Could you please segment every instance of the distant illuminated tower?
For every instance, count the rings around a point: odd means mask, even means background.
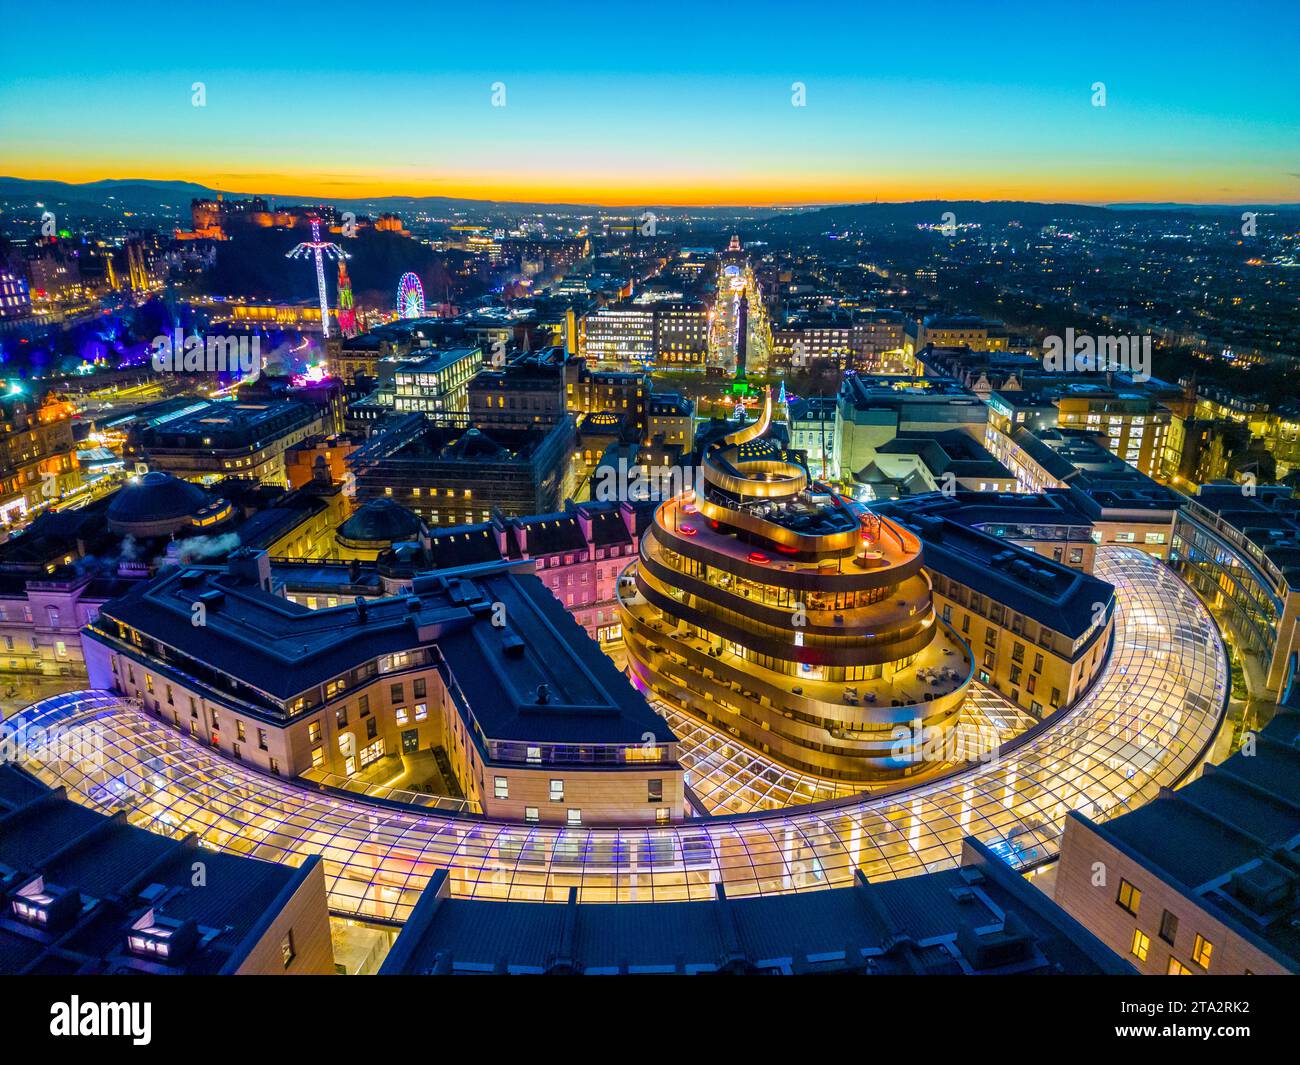
[[[311,220],[312,232],[312,241],[300,243],[285,256],[291,258],[303,256],[313,256],[315,261],[322,320],[322,332],[324,337],[329,337],[329,312],[323,264],[323,256],[337,257],[341,259],[349,257],[339,246],[331,242],[321,241],[319,229],[320,219],[313,216]]]
[[[730,240],[727,250],[729,252],[741,252],[742,250],[741,244],[738,235],[733,235]]]
[[[397,295],[397,310],[402,318],[418,318],[425,316],[425,301],[422,285],[417,275],[411,272],[407,272],[400,278]]]
[[[735,374],[738,379],[742,379],[746,376],[749,333],[749,299],[746,291],[742,288],[735,297],[736,314],[735,312],[736,329],[734,345]]]
[[[340,331],[344,337],[349,338],[356,336],[358,331],[352,291],[349,277],[344,261],[341,257],[338,261],[338,305],[337,318]]]

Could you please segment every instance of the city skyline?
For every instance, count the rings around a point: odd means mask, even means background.
[[[946,198],[1083,202],[1292,203],[1300,200],[1300,78],[1285,52],[1296,14],[1281,2],[1255,5],[1249,49],[1225,50],[1209,4],[1157,9],[1124,14],[1124,24],[1023,7],[995,23],[950,3],[868,16],[846,7],[799,20],[777,5],[757,3],[704,23],[688,7],[657,7],[653,17],[591,8],[563,38],[546,13],[507,3],[502,24],[517,31],[487,55],[475,50],[476,15],[454,9],[405,11],[390,21],[356,21],[351,9],[329,3],[282,16],[277,25],[323,24],[319,39],[301,30],[263,48],[251,6],[241,3],[197,50],[178,36],[166,8],[153,3],[129,36],[99,10],[78,2],[51,45],[66,63],[50,65],[50,50],[17,46],[48,34],[35,10],[14,11],[3,57],[11,76],[0,90],[0,137],[8,144],[6,172],[20,177],[83,182],[111,177],[197,181],[233,192],[332,197],[419,195],[619,206],[769,206]]]
[[[100,975],[862,975],[892,1018],[917,1015],[910,976],[1300,975],[1300,3],[910,4],[523,5],[165,4],[69,4],[6,12],[0,57],[0,978],[8,975],[17,1053],[49,1036],[189,1047],[200,1030],[180,982],[88,983]],[[1072,1038],[1244,1040],[1285,1014],[1268,984],[1135,983],[1069,982]],[[277,1009],[222,981],[212,1046],[311,1046],[319,984],[294,983]],[[961,1056],[1000,1029],[1006,981],[971,981],[937,1008]],[[1053,1010],[1026,1010],[1016,1031],[1049,1048],[1063,1030]]]

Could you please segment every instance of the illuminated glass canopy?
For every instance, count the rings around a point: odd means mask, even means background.
[[[1102,821],[1139,805],[1183,779],[1201,758],[1218,728],[1226,698],[1229,671],[1213,622],[1187,586],[1163,565],[1130,548],[1099,549],[1096,575],[1116,585],[1118,604],[1113,653],[1102,676],[1079,702],[1004,746],[999,757],[898,792],[853,795],[784,810],[763,811],[646,828],[566,828],[511,824],[448,812],[398,806],[264,775],[162,724],[110,692],[69,693],[36,704],[5,724],[24,738],[37,726],[61,732],[40,759],[27,752],[25,767],[89,807],[126,811],[131,823],[171,836],[193,833],[208,847],[296,865],[313,853],[323,858],[331,907],[337,913],[377,920],[404,921],[435,868],[449,869],[452,892],[466,897],[563,902],[572,886],[584,902],[709,900],[720,882],[731,897],[848,886],[858,868],[872,880],[906,876],[957,865],[964,835],[979,837],[1018,868],[1054,858],[1067,812],[1075,809]]]

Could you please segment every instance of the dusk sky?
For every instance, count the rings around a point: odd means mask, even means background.
[[[0,47],[0,173],[75,181],[130,177],[192,180],[232,191],[339,197],[410,194],[630,204],[765,204],[942,198],[1260,203],[1300,201],[1300,6],[1296,2],[1058,5],[1006,3],[992,10],[971,3],[825,4],[809,15],[799,3],[702,4],[310,3],[192,5],[136,0],[128,8],[74,0],[58,6],[10,4]],[[791,106],[791,83],[805,83],[807,107]],[[191,84],[206,84],[206,107],[191,106]],[[1092,107],[1092,84],[1104,81],[1107,107]],[[506,86],[506,107],[492,107],[492,83]]]

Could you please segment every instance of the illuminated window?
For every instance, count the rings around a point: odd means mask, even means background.
[[[1192,975],[1191,970],[1185,966],[1175,958],[1171,957],[1167,969],[1167,975]]]
[[[498,799],[507,799],[509,795],[508,778],[501,776],[494,777],[494,796]]]
[[[567,812],[567,823],[571,826],[582,825],[581,809],[569,808]]]
[[[534,823],[539,821],[539,811],[537,807],[525,807],[525,821],[527,822]]]
[[[1213,948],[1213,944],[1198,933],[1195,938],[1192,954],[1192,961],[1203,969],[1209,969]]]
[[[1135,928],[1131,944],[1130,953],[1140,961],[1145,961],[1147,957],[1150,944],[1149,936]]]
[[[1121,879],[1116,903],[1135,917],[1138,913],[1141,896],[1140,890],[1126,880]]]
[[[554,802],[563,801],[564,797],[564,783],[562,779],[550,779],[549,795],[550,801]]]

